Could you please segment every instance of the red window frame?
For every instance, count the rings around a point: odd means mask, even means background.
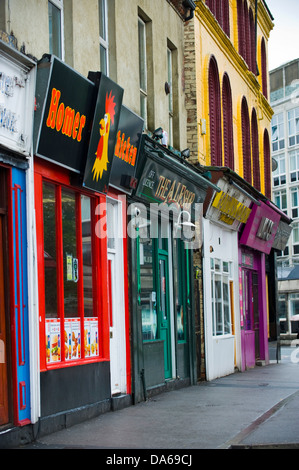
[[[211,56],[209,67],[208,75],[209,91],[209,105],[210,127],[210,145],[211,165],[218,166],[222,166],[222,140],[221,117],[221,97],[219,77],[218,67],[217,62],[214,56]]]
[[[242,100],[241,111],[242,135],[242,139],[243,161],[243,177],[248,183],[252,184],[252,178],[251,171],[252,173],[251,156],[251,150],[250,127],[250,123],[248,107],[246,98],[244,96]]]
[[[252,132],[251,130],[252,146],[252,152],[253,174],[253,185],[259,192],[261,188],[260,176],[259,145],[259,136],[258,129],[257,114],[255,109],[253,107],[252,111],[251,126]]]
[[[230,81],[228,76],[226,72],[223,77],[222,90],[223,121],[223,125],[224,157],[224,165],[234,170],[234,154],[233,131],[233,120],[232,101],[232,97]]]
[[[81,358],[65,361],[63,342],[61,339],[61,361],[54,363],[46,363],[46,346],[45,342],[46,334],[45,289],[44,237],[43,216],[43,182],[56,186],[57,202],[61,196],[61,189],[71,190],[78,198],[82,195],[87,195],[91,200],[92,230],[94,234],[96,225],[101,218],[101,227],[104,221],[105,211],[95,211],[98,204],[106,204],[106,196],[85,190],[80,187],[71,184],[70,171],[36,158],[35,163],[35,200],[38,270],[39,308],[40,330],[40,367],[41,371],[80,365],[85,363],[105,361],[109,360],[109,321],[107,295],[107,237],[92,236],[93,268],[93,313],[98,321],[99,355],[85,358],[84,343],[84,309],[82,308],[83,294],[82,241],[81,223],[76,225],[76,234],[79,271],[78,290],[78,306],[81,335]],[[63,279],[63,268],[61,260],[63,260],[62,231],[61,205],[57,203],[56,213],[56,235],[57,257],[61,261],[57,263],[57,283],[58,287],[57,292],[57,316],[60,315],[60,332],[64,331],[64,314]],[[80,204],[76,203],[77,217],[80,221]]]

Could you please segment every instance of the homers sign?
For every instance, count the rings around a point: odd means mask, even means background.
[[[44,56],[38,65],[37,74],[35,122],[34,127],[35,154],[79,173],[84,170],[91,123],[93,117],[96,94],[96,88],[93,83],[76,72],[54,56]]]

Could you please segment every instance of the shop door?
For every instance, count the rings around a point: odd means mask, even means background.
[[[171,356],[171,345],[170,322],[169,288],[169,278],[168,259],[168,255],[159,254],[158,265],[158,277],[159,299],[159,308],[160,330],[160,339],[164,341],[164,359],[165,379],[168,379],[172,377]]]
[[[252,277],[251,281],[252,287],[252,300],[253,322],[253,327],[255,334],[255,358],[258,359],[260,358],[260,344],[259,323],[259,311],[258,290],[258,277],[257,273],[252,273]]]
[[[116,396],[122,393],[126,393],[126,357],[125,334],[125,314],[123,290],[123,264],[121,263],[122,251],[119,240],[116,235],[119,221],[118,214],[120,208],[117,203],[107,203],[108,243],[108,284],[109,294],[108,303],[110,323],[110,372],[111,394]]]
[[[8,408],[8,387],[7,364],[6,339],[6,327],[4,293],[4,277],[3,254],[3,217],[0,213],[0,426],[8,423],[9,419]]]

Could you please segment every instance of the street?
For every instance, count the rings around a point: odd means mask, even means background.
[[[118,411],[106,413],[91,420],[57,432],[50,435],[37,437],[36,442],[22,448],[27,449],[106,449],[103,455],[113,457],[111,451],[116,448],[115,458],[122,456],[125,450],[131,449],[131,455],[137,455],[135,450],[171,450],[173,456],[174,449],[181,455],[184,450],[194,451],[198,449],[228,449],[266,447],[275,448],[299,448],[299,382],[298,363],[294,361],[294,347],[281,347],[281,360],[278,364],[275,359],[276,346],[270,345],[270,364],[266,366],[257,366],[242,373],[238,372],[212,381],[174,391],[163,393],[145,402]]]

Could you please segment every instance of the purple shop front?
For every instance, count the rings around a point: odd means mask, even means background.
[[[266,270],[266,256],[270,253],[280,220],[280,215],[270,207],[260,201],[260,205],[254,204],[249,218],[239,238],[239,275],[240,297],[240,315],[241,337],[242,370],[255,366],[258,361],[263,361],[266,365],[269,361],[268,338],[268,288]]]

